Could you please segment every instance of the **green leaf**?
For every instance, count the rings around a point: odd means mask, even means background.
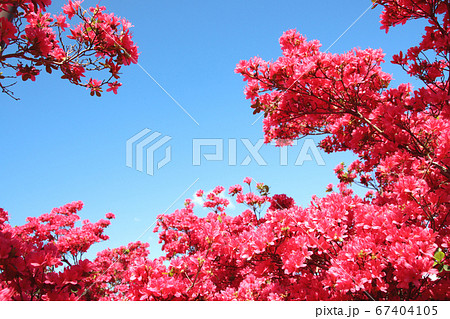
[[[434,255],[434,257],[437,262],[437,263],[441,263],[441,262],[445,257],[445,255],[443,251],[439,248]]]

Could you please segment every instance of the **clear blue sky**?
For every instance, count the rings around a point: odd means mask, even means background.
[[[106,247],[115,247],[133,241],[198,178],[197,182],[167,213],[183,206],[183,200],[200,188],[209,190],[219,184],[227,188],[250,176],[269,185],[272,193],[286,193],[303,206],[308,204],[313,193],[322,196],[328,182],[337,183],[332,169],[341,161],[351,162],[353,156],[346,154],[322,155],[326,165],[320,167],[312,160],[300,166],[293,165],[303,142],[288,151],[288,166],[280,166],[279,149],[272,146],[263,146],[260,153],[267,162],[267,166],[259,166],[254,160],[247,166],[239,165],[248,154],[240,139],[248,139],[254,144],[263,137],[261,120],[252,125],[256,119],[243,95],[244,81],[233,72],[237,62],[257,55],[267,60],[275,60],[281,52],[277,41],[284,31],[295,28],[309,39],[319,39],[325,50],[372,2],[358,0],[330,1],[181,1],[99,1],[113,12],[130,20],[133,24],[134,39],[140,47],[140,64],[198,121],[199,126],[167,96],[138,65],[123,68],[122,86],[118,95],[106,94],[100,98],[92,98],[85,89],[74,86],[54,75],[40,75],[36,82],[19,82],[13,89],[21,100],[17,102],[4,95],[0,95],[1,132],[0,137],[0,206],[9,211],[12,224],[23,224],[27,216],[37,216],[72,201],[81,200],[86,204],[80,217],[96,221],[110,211],[117,216],[106,233],[112,237],[107,243],[94,245],[91,254]],[[356,47],[384,48],[388,62],[393,54],[412,45],[420,39],[421,25],[417,22],[393,29],[387,36],[379,27],[381,7],[367,12],[329,51],[336,53],[344,52]],[[145,127],[171,137],[172,161],[151,176],[125,166],[125,142]],[[226,147],[229,139],[237,139],[237,166],[229,166],[227,161],[228,151],[225,147],[225,161],[203,161],[200,166],[192,166],[192,142],[193,138],[222,138]],[[386,63],[384,69],[395,76],[394,84],[410,81],[399,68]],[[159,255],[157,236],[150,230],[141,240],[150,242],[153,256]],[[83,6],[95,5],[98,1],[85,1]],[[229,214],[238,214],[243,207],[238,207]],[[59,5],[53,5],[52,10],[60,13]],[[164,158],[162,150],[156,157]],[[199,208],[199,215],[206,212]]]

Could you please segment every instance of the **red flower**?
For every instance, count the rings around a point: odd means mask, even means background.
[[[18,70],[16,73],[17,76],[22,76],[22,80],[25,81],[29,79],[30,79],[33,81],[37,80],[36,79],[35,75],[39,75],[40,71],[35,68],[34,66],[30,66],[26,65],[27,66],[23,66],[20,64],[17,66]]]
[[[108,213],[104,216],[108,219],[114,219],[115,217],[116,216],[112,213],[110,212]]]
[[[15,35],[17,31],[16,27],[7,19],[3,17],[1,18],[0,19],[0,27],[1,25],[0,34],[0,42],[4,42],[5,44],[9,44],[11,39],[15,39]]]
[[[107,92],[113,91],[115,95],[116,93],[117,95],[117,91],[120,86],[122,86],[122,84],[117,82],[116,80],[114,83],[108,83],[109,89],[108,87]]]
[[[101,81],[94,79],[91,78],[87,84],[87,87],[90,88],[91,92],[90,93],[91,96],[97,95],[99,97],[101,96],[102,88],[101,90],[102,83]]]
[[[72,19],[80,7],[80,4],[84,1],[75,1],[69,0],[68,3],[63,6],[63,13],[67,15],[69,19]]]

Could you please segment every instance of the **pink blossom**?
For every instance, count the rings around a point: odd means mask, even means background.
[[[63,13],[67,15],[69,19],[72,19],[73,17],[79,9],[80,8],[80,4],[84,1],[75,1],[69,0],[67,4],[63,6]]]
[[[114,219],[115,217],[116,216],[112,213],[110,212],[108,213],[104,216],[108,219]]]
[[[204,191],[200,189],[200,190],[197,191],[196,194],[197,197],[202,197],[204,193]]]
[[[120,86],[122,86],[122,84],[116,81],[112,83],[108,83],[109,89],[108,87],[107,92],[113,91],[115,95],[116,93],[117,95],[117,91]]]

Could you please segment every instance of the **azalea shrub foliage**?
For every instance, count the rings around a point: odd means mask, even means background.
[[[428,22],[420,44],[395,55],[391,61],[424,83],[422,87],[414,89],[408,83],[389,88],[391,77],[380,69],[385,56],[380,49],[353,50],[344,54],[323,53],[319,41],[308,41],[295,30],[286,31],[280,39],[282,56],[272,63],[256,58],[240,62],[236,69],[247,83],[245,91],[255,113],[264,114],[264,132],[267,143],[275,139],[281,145],[310,134],[325,134],[320,146],[327,152],[352,151],[359,158],[347,166],[342,163],[334,169],[340,184],[327,186],[328,195],[323,198],[313,197],[309,206],[302,207],[286,194],[272,194],[268,186],[249,178],[227,189],[219,185],[209,193],[199,190],[196,194],[210,212],[203,218],[194,213],[194,200],[187,199],[183,207],[171,214],[158,216],[156,227],[164,254],[156,259],[149,258],[148,243],[137,242],[100,252],[94,260],[83,259],[83,255],[93,243],[108,239],[104,231],[114,217],[110,212],[99,222],[83,221],[81,226],[75,226],[82,203],[74,202],[37,218],[29,218],[25,225],[16,227],[9,226],[7,212],[0,209],[0,299],[7,300],[444,300],[450,297],[449,235],[450,191],[450,111],[449,106],[450,2],[429,0],[381,0],[373,3],[384,7],[381,17],[382,30],[415,19],[424,19]],[[226,214],[231,199],[244,209],[237,217]],[[370,188],[364,197],[356,195],[351,188],[354,183]]]
[[[105,6],[83,7],[83,1],[75,1],[69,0],[62,8],[62,12],[56,15],[46,11],[51,4],[52,0],[1,0],[0,5],[0,24],[1,28],[0,33],[1,50],[0,55],[0,87],[4,93],[14,97],[11,86],[15,84],[14,80],[19,77],[24,81],[28,80],[35,81],[37,76],[43,71],[50,73],[57,70],[62,74],[61,78],[66,80],[73,84],[88,88],[91,95],[101,96],[103,90],[116,92],[122,84],[118,81],[122,67],[138,61],[138,49],[132,39],[130,22],[111,13],[107,13]],[[101,79],[94,78],[89,75],[95,71]]]

